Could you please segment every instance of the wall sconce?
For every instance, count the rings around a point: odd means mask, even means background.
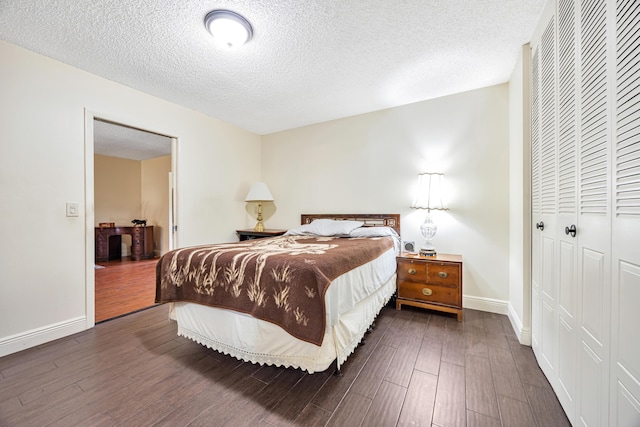
[[[418,175],[418,189],[415,197],[410,207],[417,209],[427,209],[427,214],[425,220],[421,225],[420,230],[422,235],[426,241],[425,245],[420,250],[420,256],[435,256],[437,253],[431,241],[435,237],[437,230],[437,226],[434,222],[431,214],[431,210],[449,210],[445,206],[442,200],[442,196],[444,175],[440,173],[422,173]]]
[[[270,201],[274,201],[273,197],[268,188],[266,184],[262,182],[253,183],[245,199],[245,202],[258,202],[258,210],[257,223],[255,227],[254,226],[254,231],[261,232],[265,230],[263,222],[262,211],[262,202]]]

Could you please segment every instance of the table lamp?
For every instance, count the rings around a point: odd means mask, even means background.
[[[440,173],[422,173],[418,175],[418,187],[416,195],[410,207],[417,209],[427,209],[427,214],[425,220],[420,227],[420,231],[426,241],[425,245],[420,250],[420,256],[435,256],[437,253],[432,243],[437,231],[437,226],[434,222],[431,214],[431,210],[449,210],[445,206],[442,200],[443,181],[444,175]]]
[[[262,182],[253,183],[245,199],[245,202],[258,202],[258,210],[257,223],[255,227],[254,226],[254,231],[261,232],[265,230],[263,222],[262,211],[262,202],[269,201],[274,201],[273,197],[268,188],[266,184]]]

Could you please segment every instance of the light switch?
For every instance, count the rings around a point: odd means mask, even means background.
[[[69,217],[78,217],[78,203],[67,202],[66,205],[66,216]]]

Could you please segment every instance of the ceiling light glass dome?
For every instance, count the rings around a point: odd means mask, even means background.
[[[216,44],[228,49],[236,48],[251,40],[253,33],[252,25],[242,16],[232,11],[226,10],[213,10],[206,15],[205,20],[205,26],[212,35]]]

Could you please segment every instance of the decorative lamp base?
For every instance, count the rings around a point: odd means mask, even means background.
[[[420,251],[420,256],[432,257],[437,255],[437,253],[435,249],[433,248],[421,248]]]
[[[257,221],[258,221],[255,227],[254,226],[254,231],[259,232],[263,232],[265,229],[263,224],[262,209],[261,201],[259,201],[258,204],[258,212]]]

